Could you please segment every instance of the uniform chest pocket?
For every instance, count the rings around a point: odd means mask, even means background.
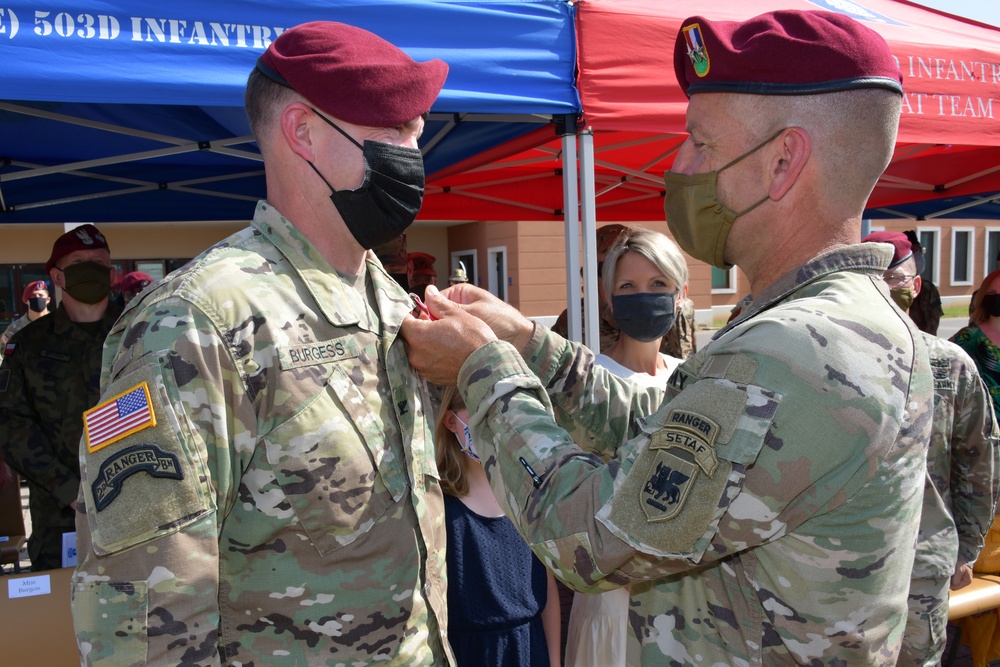
[[[401,462],[386,451],[385,439],[363,396],[341,371],[335,370],[321,394],[295,416],[271,431],[264,439],[267,460],[293,511],[319,553],[325,555],[363,537],[391,506],[405,495],[405,474],[395,470]]]

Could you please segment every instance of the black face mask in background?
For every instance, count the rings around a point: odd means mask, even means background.
[[[46,311],[48,300],[46,297],[30,297],[28,300],[29,309],[33,312],[40,313]]]
[[[363,151],[365,175],[362,185],[354,190],[335,190],[310,161],[309,164],[331,191],[330,197],[352,235],[363,248],[370,249],[399,237],[412,223],[420,209],[424,190],[424,165],[420,150],[365,139],[363,146],[338,126],[314,109],[315,113]]]
[[[111,268],[97,262],[81,262],[72,264],[62,269],[65,279],[64,291],[75,300],[85,304],[97,304],[109,296],[111,284]]]
[[[983,297],[982,306],[988,315],[992,317],[1000,316],[1000,294],[989,294]]]

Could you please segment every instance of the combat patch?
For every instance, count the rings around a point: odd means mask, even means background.
[[[147,382],[141,383],[84,412],[84,433],[88,452],[93,453],[132,434],[147,428],[156,426],[156,417],[152,407]]]
[[[955,391],[955,381],[950,377],[951,365],[950,360],[932,357],[930,361],[934,383],[935,390],[942,391]]]
[[[718,425],[713,421],[695,413],[683,410],[672,410],[664,421],[665,427],[651,435],[649,447],[652,457],[646,457],[642,463],[645,467],[644,482],[639,492],[639,501],[648,522],[657,522],[671,519],[681,511],[698,474],[702,472],[711,478],[719,466],[714,447],[719,431]]]
[[[279,348],[278,352],[281,370],[288,370],[305,366],[336,362],[358,357],[358,345],[353,336],[347,336],[331,340]]]
[[[99,512],[106,508],[121,492],[124,481],[136,473],[145,472],[152,477],[182,480],[184,476],[177,456],[151,444],[141,444],[127,447],[104,461],[100,466],[92,486],[95,509]]]

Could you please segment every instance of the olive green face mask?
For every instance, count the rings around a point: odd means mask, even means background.
[[[727,238],[735,219],[748,213],[769,199],[767,195],[741,212],[734,212],[718,199],[717,180],[720,173],[757,151],[782,133],[783,129],[717,170],[691,175],[669,172],[663,176],[666,188],[664,206],[667,224],[678,245],[691,256],[721,269],[731,268],[724,260],[724,251]]]
[[[908,311],[914,300],[915,296],[912,287],[904,287],[900,288],[890,288],[890,296],[899,308],[905,313]]]

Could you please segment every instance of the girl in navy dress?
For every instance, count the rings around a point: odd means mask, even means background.
[[[445,497],[448,579],[448,636],[459,667],[558,667],[560,663],[560,608],[554,577],[533,554],[504,513],[492,493],[485,473],[477,457],[468,426],[469,415],[455,386],[444,388],[436,428],[436,456]]]

